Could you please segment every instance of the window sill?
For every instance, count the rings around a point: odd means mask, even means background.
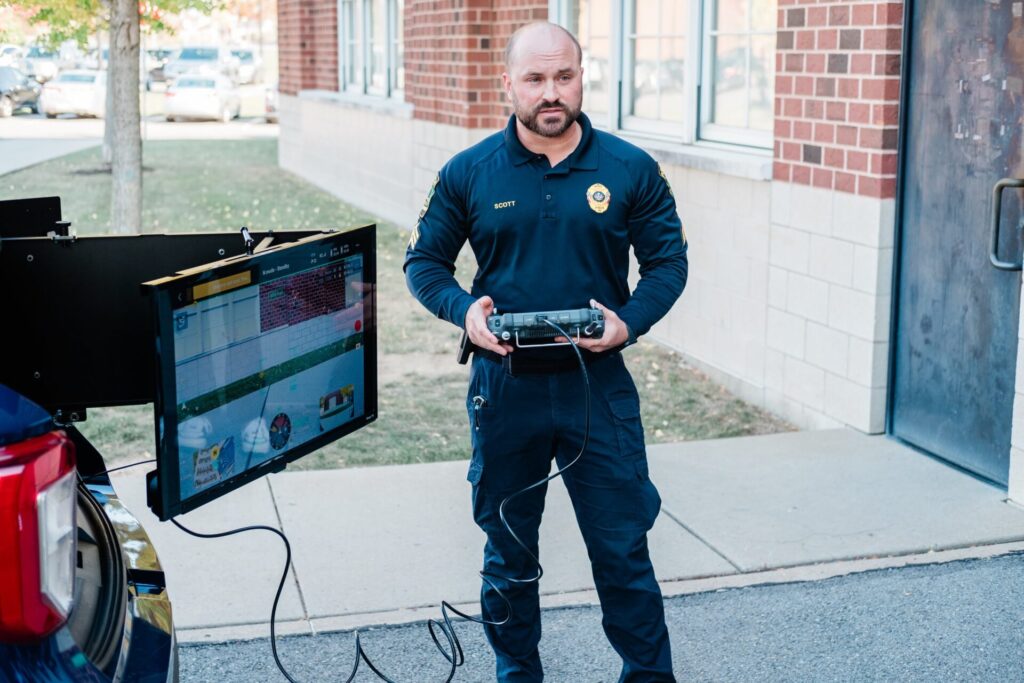
[[[414,108],[412,104],[403,101],[377,96],[322,90],[301,90],[298,94],[299,99],[333,103],[354,109],[360,109],[407,119],[412,119]]]
[[[772,153],[768,150],[759,150],[703,141],[692,144],[673,143],[621,130],[615,132],[616,135],[642,148],[659,162],[705,171],[755,180],[770,180],[772,176]]]

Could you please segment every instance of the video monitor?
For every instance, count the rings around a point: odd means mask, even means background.
[[[349,231],[321,234],[187,271],[142,285],[153,297],[158,373],[155,409],[158,470],[150,487],[150,505],[162,520],[194,509],[374,421],[377,413],[375,282],[375,226],[367,226]]]

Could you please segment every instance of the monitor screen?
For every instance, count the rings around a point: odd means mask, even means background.
[[[191,510],[373,421],[377,413],[375,299],[375,228],[370,226],[340,233],[327,233],[202,267],[143,285],[152,295],[156,320],[158,383],[155,407],[158,469],[151,501],[161,520]]]

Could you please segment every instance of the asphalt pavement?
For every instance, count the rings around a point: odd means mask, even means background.
[[[995,558],[873,571],[813,582],[728,589],[666,599],[666,613],[672,639],[674,668],[679,681],[763,682],[778,681],[1024,681],[1024,553]],[[546,610],[541,648],[548,681],[572,683],[617,681],[619,661],[602,634],[599,608],[589,606]],[[361,642],[373,661],[394,681],[422,683],[445,680],[448,669],[423,623],[363,630]],[[262,639],[213,645],[183,645],[181,651],[182,683],[224,683],[284,680],[274,665],[268,640]],[[278,642],[280,657],[298,681],[345,681],[351,668],[355,650],[353,632],[336,632],[316,635],[283,637]],[[493,657],[478,625],[463,623],[456,626],[467,658],[453,680],[471,682],[493,681]],[[378,681],[363,663],[355,681]]]

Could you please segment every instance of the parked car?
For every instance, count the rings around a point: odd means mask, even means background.
[[[107,71],[83,70],[64,71],[55,79],[43,85],[38,108],[47,118],[53,118],[60,114],[68,113],[84,116],[103,117],[105,113]]]
[[[189,46],[182,49],[164,68],[164,75],[167,80],[172,82],[181,75],[188,73],[197,73],[205,75],[223,75],[233,80],[237,80],[237,61],[233,58],[228,50],[220,47],[211,47]]]
[[[163,572],[149,537],[134,516],[121,503],[104,471],[103,460],[76,430],[59,429],[44,409],[6,386],[0,385],[0,575],[0,681],[110,682],[121,681],[178,681],[177,646]]]
[[[4,44],[0,46],[0,66],[8,66],[21,67],[21,61],[26,51],[20,46],[9,44]]]
[[[266,89],[265,94],[265,118],[267,123],[278,123],[278,85],[276,83]]]
[[[237,62],[237,83],[242,84],[250,84],[262,80],[262,62],[251,49],[236,49],[231,51],[231,54]]]
[[[58,60],[59,58],[57,53],[38,46],[31,46],[22,61],[23,71],[28,75],[41,83],[48,81],[55,77],[58,71]]]
[[[168,122],[180,119],[209,119],[220,120],[226,123],[239,116],[240,110],[240,96],[238,90],[230,80],[224,76],[195,74],[180,77],[165,91],[164,111]]]
[[[151,49],[146,51],[146,78],[145,82],[146,90],[151,90],[154,83],[166,83],[165,68],[174,55],[174,51],[169,49]]]
[[[38,103],[41,87],[35,80],[30,78],[16,68],[9,66],[0,66],[0,118],[7,118],[20,108],[27,107],[34,113],[38,112]]]

